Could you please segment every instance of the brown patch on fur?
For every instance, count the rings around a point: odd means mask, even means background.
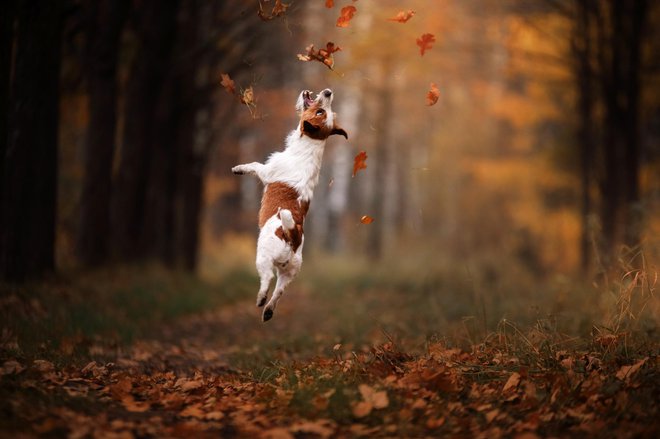
[[[285,183],[275,182],[267,185],[262,196],[261,207],[259,213],[259,227],[262,228],[268,219],[277,214],[280,209],[288,209],[291,213],[296,226],[287,233],[280,226],[276,231],[277,236],[291,245],[295,252],[302,242],[303,230],[303,222],[309,208],[309,201],[299,202],[299,194],[295,189]]]
[[[293,251],[296,252],[298,248],[302,243],[303,233],[303,228],[302,224],[298,224],[291,230],[287,234],[282,227],[277,228],[275,232],[276,236],[286,242],[291,246]]]
[[[331,135],[336,134],[343,135],[347,138],[346,132],[336,124],[336,116],[335,119],[334,126],[330,127],[326,126],[327,117],[327,113],[318,102],[315,102],[302,112],[301,116],[300,129],[302,133],[316,140],[325,140]],[[323,110],[323,114],[317,114],[318,110]]]

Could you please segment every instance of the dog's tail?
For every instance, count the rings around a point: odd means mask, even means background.
[[[281,209],[279,213],[280,213],[280,217],[283,229],[287,231],[288,231],[292,230],[295,226],[295,222],[292,215],[291,211],[287,209]]]

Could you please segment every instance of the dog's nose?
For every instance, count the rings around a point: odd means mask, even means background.
[[[323,91],[323,95],[327,98],[328,98],[332,95],[332,91],[330,89],[326,89]]]

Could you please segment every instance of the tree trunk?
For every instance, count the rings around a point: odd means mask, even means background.
[[[2,206],[5,160],[8,138],[8,125],[9,97],[10,83],[12,75],[12,48],[14,37],[15,0],[7,1],[2,15],[0,18],[0,206]],[[0,224],[0,230],[2,229]]]
[[[85,171],[81,199],[81,214],[77,240],[78,259],[85,266],[97,266],[107,261],[109,255],[110,211],[111,186],[117,114],[117,64],[120,36],[128,6],[128,0],[103,0],[96,2],[89,2],[90,9],[88,19],[86,70],[88,82],[90,119],[87,131],[84,162]]]
[[[641,81],[642,60],[641,56],[643,37],[645,33],[648,4],[647,0],[634,0],[626,3],[626,16],[628,20],[626,31],[625,47],[627,48],[628,58],[625,64],[625,80],[623,84],[627,106],[625,116],[623,121],[625,134],[625,186],[624,197],[626,218],[625,222],[624,243],[630,248],[636,248],[640,242],[640,235],[642,224],[639,188],[639,176],[641,149],[639,130],[640,99],[642,86]]]
[[[594,155],[593,120],[593,103],[592,82],[594,78],[590,62],[592,50],[592,45],[590,31],[590,0],[577,0],[577,16],[573,47],[573,53],[576,63],[576,83],[578,90],[578,103],[579,121],[578,132],[581,197],[581,231],[580,244],[581,266],[583,272],[587,272],[591,266],[591,234],[590,219],[592,212],[591,190]]]
[[[48,1],[22,0],[17,3],[16,15],[18,25],[15,42],[14,74],[9,103],[8,139],[4,165],[2,206],[2,229],[0,233],[0,277],[7,280],[20,281],[40,276],[54,270],[54,255],[57,179],[57,155],[60,49],[62,13],[61,2],[57,0]]]
[[[147,251],[144,244],[146,191],[150,172],[150,161],[153,150],[153,136],[161,127],[157,126],[155,118],[157,104],[161,95],[176,35],[176,23],[179,1],[162,2],[155,0],[146,0],[141,2],[137,14],[137,32],[140,43],[140,48],[136,57],[127,86],[124,115],[125,119],[121,156],[112,203],[112,212],[115,252],[119,258],[126,260],[136,260],[144,257]]]
[[[387,174],[392,159],[390,148],[387,143],[390,135],[388,128],[392,110],[392,92],[385,82],[386,78],[390,78],[391,67],[386,62],[381,73],[382,85],[377,92],[378,103],[377,107],[378,115],[375,124],[376,137],[373,150],[370,155],[371,163],[374,167],[375,181],[371,211],[375,221],[370,226],[370,232],[367,252],[372,259],[378,259],[382,258],[386,218],[385,201],[388,175]]]

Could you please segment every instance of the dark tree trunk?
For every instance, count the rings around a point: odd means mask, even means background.
[[[640,99],[642,86],[641,81],[642,60],[641,62],[642,43],[646,28],[646,20],[648,5],[647,0],[633,0],[626,3],[626,15],[627,19],[624,44],[627,49],[628,57],[624,65],[625,71],[625,80],[623,85],[627,106],[625,116],[623,120],[626,146],[625,151],[625,189],[624,193],[625,213],[626,217],[624,235],[624,243],[630,248],[635,248],[640,244],[641,214],[639,187],[639,176],[641,149],[639,130]]]
[[[581,198],[581,219],[582,227],[580,241],[581,269],[588,272],[591,266],[591,234],[590,219],[592,212],[591,187],[593,178],[594,154],[593,119],[593,101],[592,82],[594,77],[591,65],[592,48],[590,16],[591,12],[590,0],[578,0],[575,32],[573,44],[573,53],[576,63],[576,83],[578,90],[578,100],[577,104],[579,115],[578,131]]]
[[[7,148],[8,134],[9,91],[12,72],[12,53],[15,4],[15,0],[10,0],[6,2],[2,16],[0,18],[0,206],[2,206],[2,202],[4,178],[5,157]],[[0,224],[0,230],[2,229]]]
[[[103,0],[89,2],[86,67],[89,96],[89,122],[85,149],[84,166],[85,171],[81,199],[81,214],[77,240],[77,249],[80,262],[87,266],[96,266],[106,262],[109,256],[111,187],[117,115],[117,65],[120,37],[128,6],[128,0]]]
[[[176,35],[176,23],[179,1],[162,2],[155,0],[146,0],[138,5],[136,30],[140,45],[127,85],[124,116],[125,120],[123,142],[121,148],[121,158],[113,196],[112,209],[114,240],[117,256],[125,260],[136,260],[144,257],[147,252],[144,241],[146,189],[149,181],[150,163],[153,147],[152,140],[155,132],[161,128],[156,125],[155,117],[157,104],[161,95]]]
[[[57,0],[46,1],[22,0],[17,2],[16,15],[18,25],[15,40],[14,72],[9,103],[8,140],[4,163],[4,179],[1,211],[3,228],[0,232],[0,276],[5,279],[19,281],[45,274],[54,270],[54,251],[57,183],[57,153],[60,51],[62,13],[61,2]]]

